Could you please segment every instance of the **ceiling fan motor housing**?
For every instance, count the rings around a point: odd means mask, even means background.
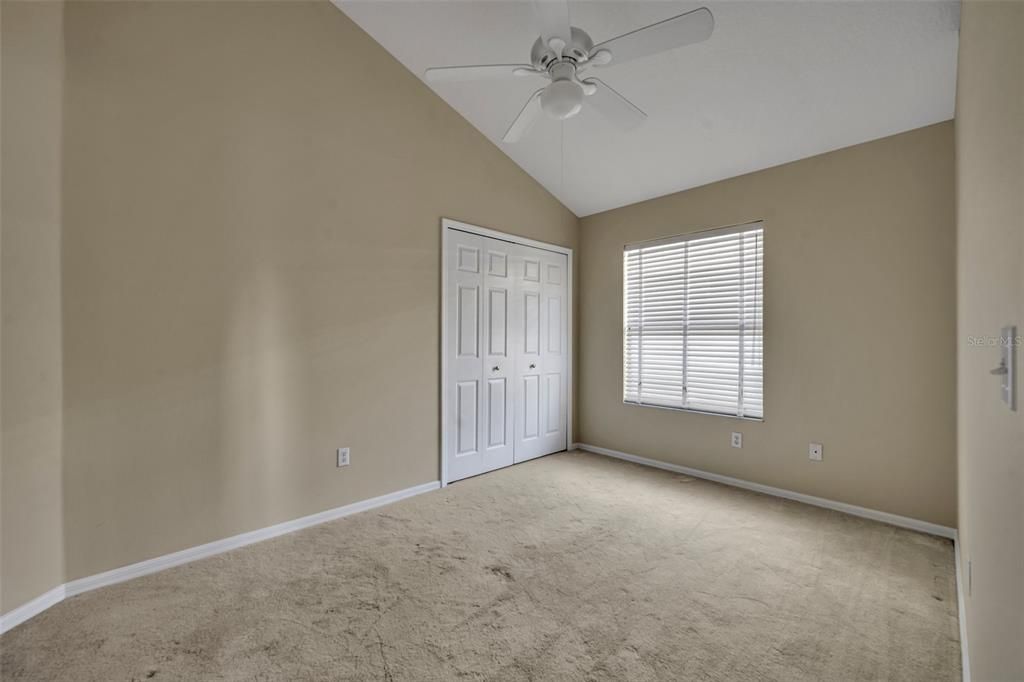
[[[590,36],[583,30],[573,26],[571,30],[571,43],[565,46],[562,55],[558,55],[547,45],[542,37],[538,37],[531,50],[531,63],[539,69],[546,69],[561,58],[580,63],[585,61],[593,47],[593,42]]]

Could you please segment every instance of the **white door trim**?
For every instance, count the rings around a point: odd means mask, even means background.
[[[439,417],[440,431],[440,478],[442,488],[448,484],[447,458],[448,436],[446,428],[448,412],[447,395],[448,367],[446,350],[448,342],[447,322],[448,318],[448,243],[450,232],[454,230],[567,255],[567,305],[568,349],[566,431],[566,447],[573,442],[574,387],[573,378],[574,352],[574,330],[573,326],[574,304],[574,249],[494,230],[442,217],[441,224],[441,271],[440,368],[440,413]]]

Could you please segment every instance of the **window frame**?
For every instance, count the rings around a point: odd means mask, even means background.
[[[766,377],[765,359],[766,355],[765,341],[766,315],[765,289],[764,284],[766,276],[765,252],[766,246],[766,223],[764,219],[757,219],[727,226],[702,229],[669,236],[627,243],[623,247],[622,252],[624,257],[629,251],[686,242],[709,237],[722,236],[761,229],[761,242],[760,246],[761,264],[760,290],[761,296],[760,324],[761,360],[761,408],[759,416],[743,415],[697,408],[639,402],[626,399],[626,380],[627,372],[626,341],[628,332],[627,321],[627,266],[624,258],[621,273],[622,277],[622,344],[621,394],[623,405],[631,407],[648,408],[712,416],[754,422],[764,422],[766,415],[765,395]]]

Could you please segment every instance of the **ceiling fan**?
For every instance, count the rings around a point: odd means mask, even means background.
[[[551,82],[532,94],[503,137],[506,143],[515,143],[528,132],[542,111],[555,119],[568,119],[578,114],[585,102],[622,129],[631,129],[646,120],[646,113],[598,78],[584,75],[592,68],[605,67],[706,40],[714,29],[714,20],[710,11],[704,7],[629,32],[595,45],[585,30],[569,24],[568,0],[532,0],[541,33],[531,48],[530,64],[504,64],[434,67],[426,70],[425,79],[434,83],[512,77],[545,77]]]

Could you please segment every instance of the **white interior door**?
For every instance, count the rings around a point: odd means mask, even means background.
[[[516,334],[515,429],[515,463],[567,449],[566,419],[568,395],[568,353],[567,256],[531,247],[517,245],[513,260],[516,300],[513,310],[512,328]]]
[[[450,482],[565,449],[567,445],[566,421],[568,394],[568,260],[566,255],[457,230],[446,231],[446,348],[446,362],[445,461]]]
[[[510,250],[514,245],[494,239],[483,238],[484,249],[483,276],[484,289],[483,310],[484,339],[483,352],[483,437],[486,471],[513,464],[514,444],[512,382],[514,363],[511,347],[510,319],[513,283],[509,268]]]
[[[509,347],[509,304],[511,297],[508,267],[508,244],[488,238],[451,230],[448,241],[447,362],[448,367],[447,404],[447,459],[449,480],[456,480],[513,464],[514,446],[512,424],[513,404],[510,398],[511,358]]]

